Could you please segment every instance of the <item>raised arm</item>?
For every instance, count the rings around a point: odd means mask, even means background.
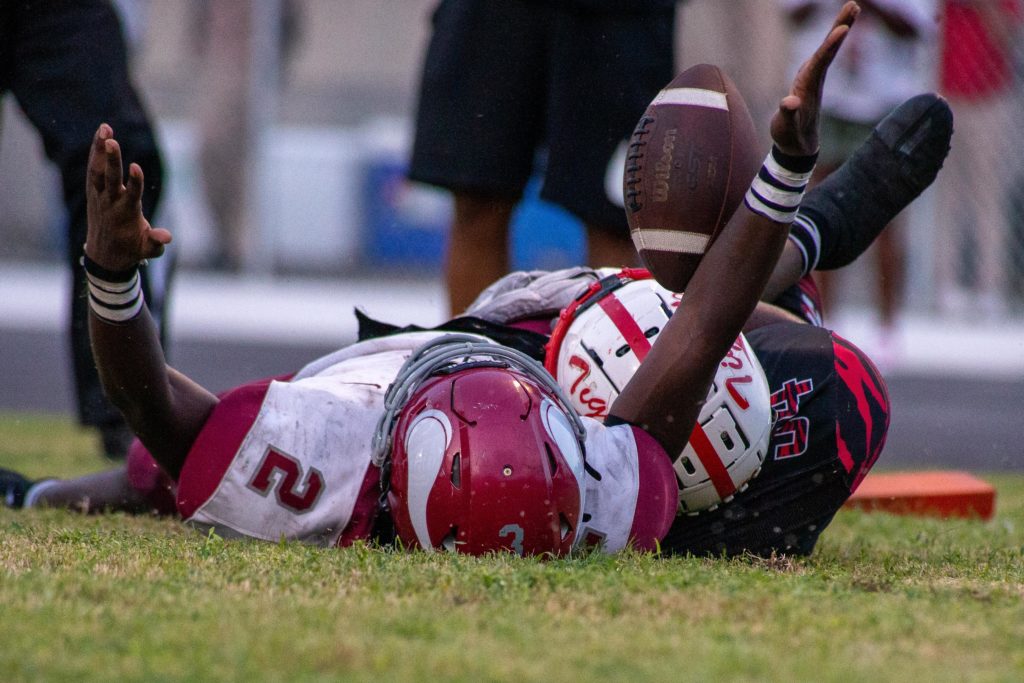
[[[124,415],[130,426],[158,461],[175,478],[195,438],[217,400],[213,394],[167,366],[156,329],[143,300],[136,269],[143,259],[159,257],[171,239],[169,231],[152,228],[140,210],[144,178],[139,164],[131,163],[125,182],[120,149],[110,127],[103,123],[95,134],[90,153],[87,181],[88,233],[84,252],[90,297],[89,329],[93,352],[105,393]]]
[[[667,325],[643,363],[611,407],[610,415],[644,428],[673,455],[683,450],[710,386],[717,364],[725,355],[755,307],[782,250],[790,227],[786,212],[774,211],[756,202],[741,205],[703,259],[689,283],[681,305]],[[787,96],[783,98],[771,124],[775,160],[782,160],[782,171],[807,172],[818,149],[818,119],[822,89],[827,69],[860,9],[855,2],[848,2],[841,10],[832,29],[814,55],[801,67]]]

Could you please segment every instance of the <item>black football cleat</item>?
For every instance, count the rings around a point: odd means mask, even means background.
[[[3,504],[9,508],[19,509],[23,507],[26,494],[31,487],[35,482],[14,471],[0,468],[0,494]]]
[[[953,116],[948,104],[941,96],[929,93],[913,97],[892,111],[874,129],[869,137],[842,166],[806,194],[801,205],[800,214],[816,226],[820,234],[820,254],[816,269],[821,270],[837,269],[849,264],[861,255],[887,225],[934,181],[949,151],[953,127]]]

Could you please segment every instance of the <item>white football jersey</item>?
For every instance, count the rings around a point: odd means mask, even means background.
[[[412,351],[439,333],[413,333],[360,342],[309,365],[289,380],[241,388],[226,395],[212,413],[191,450],[179,479],[178,504],[185,521],[227,537],[246,536],[265,540],[294,539],[321,545],[339,544],[358,504],[375,505],[379,493],[377,469],[370,466],[371,440],[381,414],[386,389]]]
[[[249,537],[267,540],[298,540],[324,546],[344,545],[369,534],[379,495],[379,470],[371,465],[371,444],[375,427],[383,412],[385,392],[407,358],[418,347],[443,333],[426,332],[401,334],[354,344],[310,364],[288,381],[273,381],[244,386],[227,394],[215,408],[191,450],[179,478],[178,507],[187,522],[226,537]],[[652,548],[668,530],[676,511],[677,487],[668,457],[649,435],[627,424],[608,427],[596,420],[586,419],[587,490],[581,542],[613,553],[632,542],[639,548]]]
[[[670,459],[662,447],[642,429],[626,424],[608,426],[594,418],[582,418],[587,432],[586,451],[586,493],[582,528],[577,544],[584,546],[599,546],[604,553],[616,552],[628,546],[641,550],[653,550],[668,531],[675,517],[678,506],[678,486]]]

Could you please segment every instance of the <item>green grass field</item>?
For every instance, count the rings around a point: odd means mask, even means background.
[[[54,510],[19,512],[0,509],[0,681],[135,680],[468,680],[585,680],[1024,681],[1024,476],[986,476],[998,488],[997,517],[991,522],[916,519],[843,511],[824,535],[814,558],[794,561],[667,559],[635,554],[550,561],[409,554],[361,547],[340,551],[285,544],[226,541],[189,531],[175,521],[117,515],[85,517]],[[0,415],[0,465],[36,474],[79,474],[102,468],[92,442],[64,420]]]

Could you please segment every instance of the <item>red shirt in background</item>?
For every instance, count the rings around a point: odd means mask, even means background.
[[[945,5],[942,35],[942,54],[940,84],[944,94],[964,99],[979,99],[1005,91],[1013,81],[1014,76],[1007,46],[987,27],[982,11],[978,9],[977,3],[948,0]],[[993,3],[1008,32],[1019,22],[1024,14],[1020,0],[980,0]]]

